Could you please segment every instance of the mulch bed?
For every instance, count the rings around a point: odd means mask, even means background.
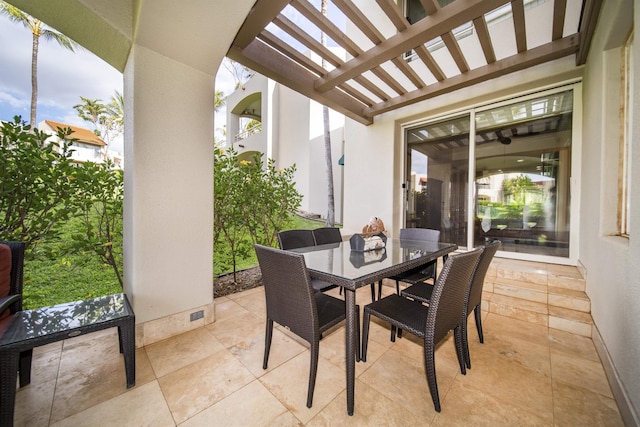
[[[262,285],[262,275],[259,267],[252,268],[236,272],[236,278],[235,282],[233,273],[220,276],[214,279],[214,298],[248,290]]]

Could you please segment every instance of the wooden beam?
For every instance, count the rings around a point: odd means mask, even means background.
[[[469,66],[463,54],[459,45],[452,32],[450,31],[441,36],[444,43],[451,55],[459,69],[461,73],[469,72]]]
[[[562,38],[563,34],[565,18],[566,10],[566,0],[555,0],[554,3],[553,19],[552,30],[552,40],[556,40]]]
[[[312,5],[308,1],[302,0],[295,0],[290,4],[316,26],[342,47],[351,55],[355,57],[359,56],[363,51],[358,45],[329,20],[324,16]],[[395,80],[390,74],[380,67],[373,67],[370,71],[377,77],[399,95],[406,93],[406,89]]]
[[[257,36],[292,0],[258,0],[255,4],[247,16],[244,22],[233,41],[232,46],[242,49],[254,40]]]
[[[372,43],[376,45],[382,42],[385,38],[383,34],[369,20],[350,0],[333,0],[333,2],[345,15],[353,23],[367,36]],[[402,56],[392,59],[393,64],[407,77],[416,88],[421,88],[426,85],[421,78]]]
[[[320,94],[312,89],[316,76],[305,68],[293,62],[287,57],[258,40],[253,40],[244,50],[232,45],[227,54],[229,58],[242,64],[261,74],[278,82],[318,102],[331,108],[360,123],[367,125],[374,123],[372,118],[367,118],[362,113],[364,105],[339,89],[333,89]]]
[[[580,47],[576,56],[576,65],[582,65],[586,63],[587,58],[593,36],[602,4],[602,0],[584,0],[582,15],[579,27],[580,41]]]
[[[517,52],[521,53],[527,50],[526,31],[526,26],[523,0],[515,0],[511,2],[513,21],[516,38]]]
[[[316,89],[320,91],[326,91],[378,65],[401,55],[405,52],[418,46],[450,30],[474,19],[504,4],[505,0],[457,0],[432,16],[428,16],[404,31],[384,41],[356,58],[349,61],[341,67],[332,71],[326,76],[317,80]]]
[[[540,64],[573,54],[579,49],[579,35],[573,35],[568,37],[542,45],[532,49],[472,70],[467,73],[452,77],[444,81],[430,85],[424,89],[415,91],[386,102],[380,103],[364,110],[363,116],[370,117],[389,111],[473,85],[517,71],[532,67]]]
[[[483,16],[474,19],[473,23],[487,63],[488,64],[495,62],[496,60],[495,54],[488,29],[485,17]]]

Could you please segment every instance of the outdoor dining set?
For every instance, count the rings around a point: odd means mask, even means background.
[[[473,312],[480,342],[484,342],[480,308],[484,278],[501,241],[489,241],[485,246],[453,254],[458,248],[456,244],[439,242],[440,233],[436,230],[416,228],[402,228],[398,239],[388,239],[383,233],[355,234],[347,241],[343,239],[339,228],[323,227],[312,230],[288,230],[278,233],[280,249],[254,245],[262,274],[266,302],[266,327],[263,369],[267,369],[274,321],[309,343],[311,356],[307,397],[307,408],[312,406],[318,363],[319,344],[324,332],[345,320],[346,326],[346,375],[347,413],[354,415],[355,362],[366,362],[371,315],[390,325],[390,338],[393,342],[405,332],[415,335],[423,341],[426,376],[435,410],[441,412],[435,369],[434,347],[453,331],[457,357],[461,374],[471,367],[467,331],[467,318]],[[356,289],[371,286],[371,303],[364,305],[362,334],[360,328],[360,306],[356,304]],[[381,290],[383,278],[396,281],[396,292],[384,297]],[[344,299],[325,293],[338,286]],[[437,271],[437,261],[442,256],[442,269]]]

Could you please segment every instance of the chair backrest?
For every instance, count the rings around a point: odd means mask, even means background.
[[[467,315],[479,304],[481,303],[483,286],[487,271],[495,254],[499,248],[501,243],[498,239],[485,245],[484,250],[481,255],[475,272],[474,272],[466,308]]]
[[[8,295],[22,295],[23,291],[23,274],[24,264],[25,244],[22,242],[0,241],[0,243],[9,246],[11,253],[10,289]],[[22,310],[22,298],[18,299],[9,306],[11,314]]]
[[[303,255],[295,253],[259,245],[254,245],[261,271],[266,300],[266,316],[279,324],[289,328],[292,332],[309,342],[319,339],[319,323],[313,288]]]
[[[400,231],[400,240],[418,240],[435,242],[439,242],[440,231],[438,230],[422,228],[401,228]]]
[[[481,247],[465,253],[449,255],[440,274],[436,280],[430,301],[426,322],[425,336],[426,340],[433,339],[432,343],[436,344],[447,335],[449,331],[460,325],[464,317],[466,321],[466,314],[462,316],[474,271],[484,248]]]
[[[295,230],[287,230],[278,232],[278,240],[280,248],[284,250],[294,249],[304,247],[316,246],[315,241],[312,230],[297,229]]]
[[[316,245],[321,245],[333,243],[338,243],[342,241],[342,236],[339,228],[335,227],[322,227],[313,230],[313,233]]]

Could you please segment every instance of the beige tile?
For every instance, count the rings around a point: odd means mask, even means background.
[[[505,336],[534,343],[543,346],[548,346],[548,333],[549,329],[546,326],[528,322],[527,321],[514,319],[492,313],[489,313],[483,320],[483,331],[485,340],[491,340],[495,336]],[[470,319],[468,323],[469,330],[471,330],[472,321]],[[469,332],[470,342],[473,334]]]
[[[420,362],[395,351],[388,351],[370,368],[360,376],[358,380],[381,393],[397,405],[397,411],[406,411],[421,419],[431,419],[436,414],[425,374],[424,361]],[[442,358],[436,356],[436,379],[441,402],[454,380],[456,374],[452,372],[450,364],[442,363]]]
[[[274,328],[268,363],[268,369],[263,369],[264,348],[265,344],[264,327],[263,324],[259,332],[245,336],[228,349],[255,377],[259,377],[276,368],[285,362],[305,351],[308,347],[284,333],[279,328]],[[323,340],[321,343],[321,352],[324,351]]]
[[[240,296],[234,297],[233,300],[238,304],[256,316],[261,318],[265,315],[266,311],[266,302],[263,288],[255,288],[258,290],[247,294],[244,293]]]
[[[204,326],[208,323],[212,322],[214,317],[213,314],[214,304],[205,305],[158,319],[146,322],[142,325],[143,329],[143,335],[144,345],[149,345],[169,338]],[[203,318],[193,321],[190,320],[190,316],[193,312],[201,310],[205,313]]]
[[[463,426],[485,426],[489,427],[502,426],[550,426],[548,417],[541,417],[535,412],[524,410],[520,407],[511,404],[509,400],[501,400],[484,391],[482,386],[461,376],[461,380],[456,380],[444,399],[441,412],[435,415],[432,426],[450,426],[454,427]]]
[[[238,361],[227,350],[223,349],[187,366],[159,378],[159,383],[171,412],[176,422],[181,423],[215,403],[230,395],[255,379],[253,375]]]
[[[14,425],[17,427],[25,426],[26,427],[45,427],[49,425],[50,418],[56,383],[56,379],[54,378],[47,381],[32,381],[32,384],[17,390],[15,403],[14,416]]]
[[[624,423],[621,417],[616,403],[613,399],[583,388],[575,387],[563,383],[554,379],[553,385],[554,397],[554,419],[555,425],[562,426],[568,425],[597,426],[615,426],[623,427]]]
[[[575,290],[553,287],[549,287],[548,303],[550,306],[554,306],[590,313],[591,304],[589,299],[584,292]]]
[[[52,425],[56,427],[89,426],[93,425],[108,426],[136,425],[143,426],[175,426],[174,422],[157,382],[153,381],[141,387],[129,391],[119,396],[105,401]]]
[[[226,348],[236,345],[241,345],[244,341],[260,334],[264,337],[266,321],[253,316],[250,312],[246,312],[241,316],[229,317],[220,319],[206,327]]]
[[[534,302],[546,304],[547,302],[547,296],[546,285],[544,290],[533,289],[530,287],[521,286],[518,284],[495,283],[493,289],[494,294],[507,296]],[[541,287],[541,284],[536,286]]]
[[[51,422],[61,420],[101,402],[110,399],[126,392],[126,377],[123,357],[119,352],[117,335],[107,335],[97,339],[76,341],[69,340],[64,342],[53,405]]]
[[[396,402],[388,398],[378,390],[356,379],[354,394],[354,414],[349,417],[346,407],[346,390],[330,402],[324,410],[318,414],[306,425],[311,427],[326,426],[343,426],[347,425],[360,426],[425,426],[429,425],[430,418],[421,418],[408,411],[400,409]]]
[[[605,372],[601,363],[594,361],[575,357],[563,352],[551,351],[551,361],[552,373],[554,380],[571,386],[588,390],[592,392],[597,393],[609,398],[613,397]]]
[[[586,287],[586,281],[580,277],[573,277],[561,276],[553,274],[548,274],[548,285],[555,287],[575,290],[580,291],[585,291]]]
[[[590,337],[581,336],[568,332],[555,329],[549,329],[549,339],[550,349],[558,352],[562,352],[567,354],[596,362],[600,362],[600,359],[595,348],[593,341]]]
[[[215,318],[215,323],[226,320],[230,318],[240,317],[244,316],[250,312],[247,309],[238,304],[235,300],[230,299],[227,297],[222,297],[220,298],[216,298],[214,306]]]
[[[192,417],[179,426],[184,427],[208,427],[213,425],[236,426],[242,427],[247,426],[299,426],[299,421],[256,379],[244,387]]]
[[[496,277],[499,279],[509,279],[538,284],[545,285],[547,284],[547,272],[545,264],[534,263],[515,260],[505,261],[498,266]]]
[[[306,423],[316,415],[330,402],[346,388],[345,371],[337,367],[324,358],[319,357],[316,381],[311,409],[306,407],[310,365],[310,352],[306,351],[264,375],[259,379],[270,392],[274,394],[283,405],[302,423]]]
[[[534,363],[526,359],[527,354],[521,354],[501,351],[501,346],[491,344],[487,341],[483,344],[478,344],[471,348],[471,367],[466,376],[458,376],[457,380],[463,383],[468,384],[486,393],[488,398],[501,402],[508,402],[511,407],[530,413],[535,414],[547,423],[551,424],[553,417],[552,405],[553,401],[551,378],[543,369],[537,369],[536,366],[545,362]]]
[[[582,312],[559,307],[549,306],[549,327],[565,331],[584,336],[590,337],[592,333],[592,319],[589,313]]]
[[[547,305],[530,301],[527,301],[501,295],[494,294],[489,303],[489,312],[503,316],[525,321],[534,324],[548,326],[549,317],[547,311]]]
[[[158,378],[180,369],[223,349],[224,347],[213,335],[209,330],[204,327],[178,335],[172,338],[149,345],[145,347],[147,352],[148,357]]]

